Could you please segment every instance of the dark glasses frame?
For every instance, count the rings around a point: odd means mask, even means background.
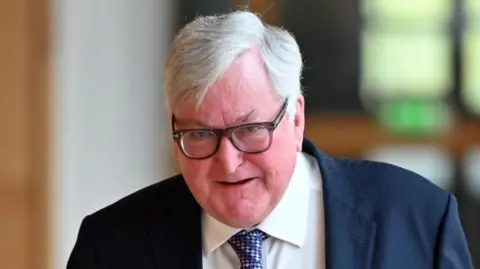
[[[288,99],[286,99],[283,104],[279,112],[273,121],[268,122],[264,122],[250,123],[233,126],[225,129],[211,128],[184,129],[176,130],[174,125],[175,121],[175,117],[172,113],[171,121],[172,129],[172,136],[178,145],[182,153],[187,157],[191,159],[199,160],[206,159],[211,157],[217,153],[220,147],[222,137],[226,137],[232,144],[235,148],[241,152],[249,154],[257,154],[262,153],[270,149],[272,144],[273,136],[273,132],[277,127],[283,117],[284,117],[288,103]],[[205,156],[197,157],[192,156],[188,154],[185,150],[182,141],[182,137],[186,134],[193,132],[197,132],[199,131],[213,132],[216,136],[217,140],[215,149],[209,154]],[[247,151],[243,149],[236,143],[234,138],[232,137],[232,133],[241,128],[250,127],[257,127],[261,126],[267,130],[269,135],[269,142],[267,146],[263,149],[254,151]]]

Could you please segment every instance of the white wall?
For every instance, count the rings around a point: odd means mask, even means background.
[[[78,228],[83,217],[136,190],[172,175],[170,159],[169,127],[164,110],[162,91],[162,72],[166,51],[171,40],[172,20],[170,0],[55,0],[53,10],[53,43],[54,131],[54,170],[52,208],[53,216],[52,239],[53,269],[64,268],[77,236]]]

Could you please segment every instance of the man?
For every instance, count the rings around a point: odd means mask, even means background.
[[[263,24],[255,14],[242,11],[220,16],[200,17],[181,30],[174,42],[166,65],[165,78],[166,97],[172,118],[174,152],[181,174],[141,190],[84,219],[67,269],[88,268],[187,268],[224,269],[243,268],[336,269],[473,268],[459,219],[455,198],[414,173],[386,164],[329,157],[304,138],[304,103],[300,82],[302,62],[298,46],[293,37],[284,30]]]

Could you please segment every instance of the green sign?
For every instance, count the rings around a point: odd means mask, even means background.
[[[445,105],[441,102],[425,99],[396,99],[398,100],[385,101],[380,106],[378,117],[382,126],[393,133],[400,135],[433,135],[441,133],[448,125],[451,119],[449,111]]]

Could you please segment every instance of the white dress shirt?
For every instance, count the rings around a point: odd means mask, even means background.
[[[297,153],[297,161],[290,184],[280,202],[266,219],[255,227],[267,233],[270,237],[264,241],[263,248],[264,269],[325,269],[325,252],[324,209],[321,177],[317,161],[314,157],[304,153]],[[230,227],[218,221],[203,211],[202,218],[203,269],[240,269],[240,261],[237,255],[227,241],[232,236],[242,229]]]

